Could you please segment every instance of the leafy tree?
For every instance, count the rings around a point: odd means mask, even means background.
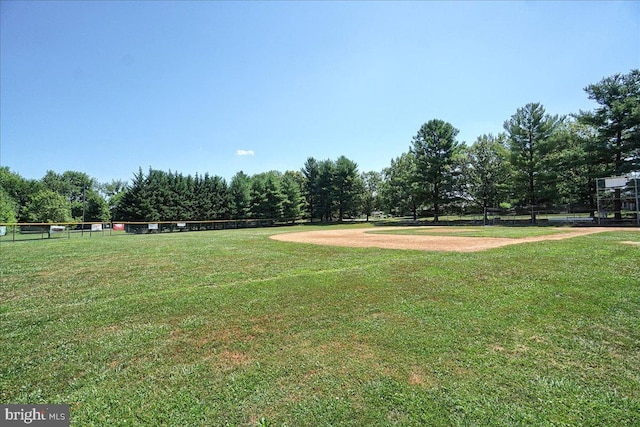
[[[570,209],[577,207],[581,209],[588,208],[593,212],[596,207],[596,178],[604,175],[606,166],[597,161],[597,153],[591,149],[595,143],[597,136],[595,129],[578,121],[569,119],[560,124],[558,128],[551,138],[554,150],[549,153],[547,157],[549,164],[553,165],[555,171],[554,176],[556,182],[553,187],[555,194],[553,199],[555,204],[565,205]]]
[[[111,214],[108,203],[104,198],[100,196],[98,192],[92,190],[86,192],[84,221],[92,221],[105,222],[110,220]]]
[[[90,177],[85,173],[74,171],[67,171],[62,174],[49,170],[41,180],[44,187],[65,197],[70,203],[72,216],[75,220],[94,221],[109,221],[110,217],[110,213],[107,202],[100,194],[101,187],[96,180]]]
[[[597,137],[590,148],[595,154],[595,161],[602,164],[606,165],[605,176],[621,175],[640,170],[640,70],[635,69],[626,74],[618,74],[605,78],[598,83],[587,86],[585,90],[589,98],[595,101],[599,105],[593,112],[586,112],[580,111],[578,118],[581,123],[594,127],[597,132]],[[621,209],[620,190],[615,191],[615,211],[616,219],[621,219]]]
[[[33,180],[26,180],[18,174],[10,171],[9,167],[0,167],[0,190],[4,192],[8,198],[9,203],[14,206],[15,217],[18,222],[28,222],[28,217],[27,206],[33,194],[43,189],[41,182]]]
[[[514,177],[515,193],[521,195],[520,204],[533,206],[547,202],[549,198],[553,196],[552,184],[556,181],[549,174],[550,170],[547,155],[552,151],[553,147],[549,142],[551,137],[561,120],[557,116],[551,116],[545,113],[544,107],[538,103],[530,103],[521,108],[508,120],[503,124],[508,136],[508,144],[511,154],[510,159],[515,171]],[[532,208],[531,220],[535,223],[535,213]]]
[[[104,195],[105,199],[106,199],[111,218],[116,219],[118,216],[118,210],[121,205],[121,200],[128,186],[126,182],[122,180],[113,180],[109,183],[105,183],[99,185],[100,192]]]
[[[454,181],[457,173],[456,166],[457,158],[460,152],[460,146],[456,139],[458,132],[450,123],[437,119],[433,119],[423,125],[413,139],[411,152],[415,155],[416,163],[415,171],[418,182],[422,184],[424,195],[424,200],[428,203],[432,204],[434,212],[434,221],[439,221],[440,205],[452,195],[454,188]]]
[[[367,223],[371,214],[375,211],[380,209],[381,205],[381,198],[382,176],[380,172],[372,171],[361,173],[361,181],[363,186],[362,199],[362,206],[363,212],[366,216]]]
[[[487,208],[495,208],[508,199],[508,182],[510,178],[511,171],[508,159],[509,153],[506,147],[506,137],[503,133],[497,136],[489,135],[481,135],[472,146],[465,149],[462,169],[463,179],[463,189],[465,196],[483,210],[486,215]]]
[[[66,181],[62,175],[52,170],[48,170],[44,176],[41,180],[41,183],[48,189],[64,196],[69,197],[72,191],[71,184],[67,179]]]
[[[56,192],[47,189],[43,189],[31,195],[27,207],[27,222],[34,222],[48,223],[57,222],[68,222],[72,221],[70,202],[63,196]]]
[[[4,189],[0,187],[0,223],[13,223],[17,222],[16,206],[14,200],[6,193]]]

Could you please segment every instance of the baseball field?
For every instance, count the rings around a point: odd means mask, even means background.
[[[46,240],[0,244],[0,400],[5,403],[70,403],[72,426],[156,425],[179,426],[385,426],[529,425],[640,426],[640,229],[602,229],[505,227],[391,228],[355,225],[351,226],[310,226]]]

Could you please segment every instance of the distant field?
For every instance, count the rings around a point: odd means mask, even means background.
[[[615,231],[555,241],[529,243],[470,253],[352,248],[280,242],[267,237],[281,232],[332,228],[307,226],[95,238],[53,239],[0,245],[0,401],[10,403],[70,403],[72,426],[135,425],[204,426],[220,425],[325,426],[345,425],[482,426],[533,425],[640,426],[640,247],[620,242],[640,242],[639,231]],[[514,228],[531,237],[552,229]]]

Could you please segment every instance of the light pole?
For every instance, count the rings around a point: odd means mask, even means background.
[[[83,236],[84,232],[85,213],[86,197],[86,184],[83,184],[83,196],[82,213],[81,236]]]

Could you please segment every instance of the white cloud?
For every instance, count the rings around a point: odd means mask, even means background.
[[[235,152],[239,156],[252,156],[254,155],[254,151],[252,150],[246,150],[239,149]]]

